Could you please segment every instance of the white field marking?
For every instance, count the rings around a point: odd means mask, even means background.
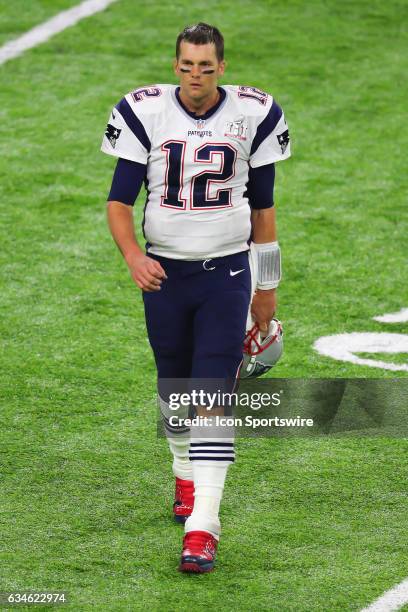
[[[399,610],[404,604],[408,603],[408,579],[406,579],[393,588],[386,592],[369,606],[360,612],[393,612]]]
[[[373,317],[373,320],[383,323],[401,323],[408,322],[408,308],[402,308],[400,311],[392,313],[385,314],[380,316]]]
[[[52,37],[65,29],[74,25],[81,20],[98,12],[102,11],[116,0],[86,0],[70,9],[60,12],[55,16],[30,30],[18,38],[4,44],[0,49],[0,65],[20,55],[25,51],[47,41]]]
[[[408,371],[408,364],[399,364],[370,359],[362,358],[355,354],[360,352],[371,353],[387,353],[391,354],[408,353],[408,334],[384,333],[367,333],[355,332],[321,337],[315,341],[313,348],[321,354],[337,360],[395,371]]]

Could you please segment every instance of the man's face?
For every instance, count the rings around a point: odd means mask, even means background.
[[[216,55],[215,43],[210,43],[203,45],[197,45],[183,41],[180,45],[180,51],[179,58],[175,60],[174,65],[175,72],[179,79],[181,89],[185,95],[197,102],[215,93],[219,77],[224,74],[225,62],[219,62]]]

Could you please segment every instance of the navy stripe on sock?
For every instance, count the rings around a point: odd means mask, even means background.
[[[195,457],[190,457],[190,461],[198,460],[211,461],[223,461],[234,462],[236,458],[232,457],[231,458],[227,457],[215,457],[197,456],[193,456]]]
[[[191,442],[189,447],[197,447],[216,446],[226,446],[233,447],[235,443],[231,442],[203,442],[197,443]]]
[[[226,453],[230,454],[234,453],[234,449],[212,449],[207,448],[203,449],[191,449],[189,450],[190,454],[193,453]]]

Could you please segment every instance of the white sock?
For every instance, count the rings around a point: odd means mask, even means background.
[[[185,533],[197,530],[209,532],[218,540],[221,529],[219,518],[219,510],[228,468],[235,459],[233,436],[230,431],[230,437],[221,437],[222,431],[218,431],[219,437],[210,438],[204,437],[203,433],[209,433],[198,427],[191,427],[190,458],[193,465],[193,474],[195,493],[193,512],[185,524]]]
[[[221,527],[219,517],[219,511],[227,472],[230,462],[200,461],[193,461],[194,497],[194,505],[193,512],[187,520],[185,524],[185,532],[200,530],[210,532],[218,541],[221,531]]]
[[[170,450],[171,450],[173,457],[173,462],[172,466],[174,475],[179,478],[185,480],[193,480],[193,470],[192,463],[189,458],[190,434],[186,435],[173,435],[173,437],[167,436]]]
[[[164,401],[159,397],[160,407],[164,427],[170,450],[173,456],[173,462],[172,466],[174,475],[179,478],[185,480],[193,480],[193,474],[192,465],[189,457],[190,435],[190,429],[184,426],[170,425],[169,418],[176,415],[169,407],[168,403]],[[186,409],[184,414],[175,416],[186,417],[188,414],[188,409]]]

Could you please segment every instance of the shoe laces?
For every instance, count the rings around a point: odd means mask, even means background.
[[[204,547],[209,545],[211,549],[216,549],[217,543],[216,539],[209,533],[204,531],[192,531],[187,533],[184,537],[184,543],[183,541],[184,548],[199,549],[203,549]]]

